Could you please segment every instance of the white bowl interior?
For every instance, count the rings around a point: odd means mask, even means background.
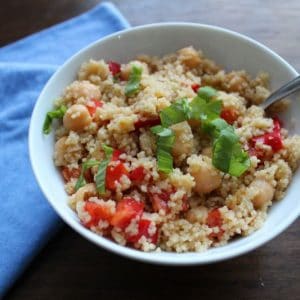
[[[284,200],[274,204],[270,210],[264,226],[250,236],[235,240],[222,247],[211,249],[203,253],[145,253],[118,245],[89,231],[79,224],[77,217],[67,205],[67,196],[64,190],[62,178],[52,162],[54,137],[52,132],[48,137],[42,134],[42,126],[46,112],[53,108],[53,100],[60,96],[65,87],[73,81],[81,64],[91,58],[96,59],[114,60],[124,62],[134,58],[138,54],[162,55],[173,52],[182,47],[191,45],[202,50],[206,56],[214,60],[228,70],[237,70],[244,69],[253,76],[262,70],[268,72],[271,77],[271,89],[274,89],[296,76],[297,72],[286,62],[273,52],[255,41],[238,34],[216,27],[194,24],[173,24],[169,23],[143,26],[118,33],[97,42],[84,49],[66,62],[53,76],[46,85],[37,102],[32,116],[29,137],[29,143],[32,166],[40,186],[49,202],[63,219],[78,232],[94,243],[119,254],[145,261],[163,264],[202,264],[217,261],[235,256],[250,251],[276,236],[296,219],[300,211],[299,192],[300,174],[299,170],[295,175]],[[300,120],[296,118],[300,113],[300,98],[294,95],[291,109],[283,115],[284,125],[292,132],[300,133]]]

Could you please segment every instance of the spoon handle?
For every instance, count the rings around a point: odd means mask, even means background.
[[[291,94],[299,90],[300,90],[300,76],[298,76],[292,80],[284,85],[273,93],[262,103],[259,105],[264,109],[265,109],[272,104],[277,101],[282,99]]]

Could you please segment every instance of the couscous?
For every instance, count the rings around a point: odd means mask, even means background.
[[[82,225],[99,235],[109,238],[120,244],[146,251],[173,251],[177,252],[198,251],[225,244],[235,237],[248,235],[262,226],[270,206],[283,197],[300,159],[300,136],[289,136],[278,117],[267,115],[258,105],[269,95],[267,74],[261,72],[254,80],[244,71],[226,72],[218,65],[190,46],[161,58],[142,55],[124,65],[113,61],[91,60],[83,64],[78,72],[77,79],[69,85],[55,103],[55,109],[47,114],[43,129],[44,133],[50,133],[52,119],[58,119],[55,134],[54,163],[59,168],[64,179],[70,207],[77,215]]]

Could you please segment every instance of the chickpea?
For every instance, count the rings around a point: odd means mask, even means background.
[[[74,104],[76,105],[73,105],[69,108],[68,109],[65,114],[63,120],[64,127],[70,130],[75,131],[81,131],[83,130],[85,126],[87,126],[91,123],[92,119],[87,108],[83,105],[79,104]]]
[[[207,217],[208,213],[208,209],[204,206],[198,206],[200,207],[191,208],[186,214],[186,218],[188,221],[192,223],[196,223],[205,224],[206,222]]]
[[[70,205],[72,209],[75,209],[76,205],[79,201],[84,201],[93,196],[96,196],[97,193],[95,184],[93,183],[89,183],[80,188],[70,197],[69,202]]]
[[[222,179],[221,176],[220,172],[215,169],[212,164],[210,158],[206,157],[199,156],[196,163],[193,161],[188,160],[189,168],[188,167],[188,172],[194,177],[195,181],[195,185],[194,190],[199,194],[204,194],[209,193],[218,188],[221,184]]]
[[[65,161],[64,155],[67,149],[67,147],[65,143],[67,138],[67,137],[63,136],[65,137],[61,137],[55,144],[54,157],[55,164],[58,166],[64,166],[66,163],[66,159]]]
[[[192,153],[194,144],[193,141],[193,136],[191,128],[188,123],[185,121],[171,126],[172,129],[175,135],[175,140],[173,145],[172,152],[175,158],[180,158],[180,157],[184,158],[188,156]]]
[[[250,187],[254,188],[256,190],[256,194],[252,200],[253,205],[255,209],[260,209],[266,205],[271,202],[274,196],[274,188],[266,181],[262,179],[255,179],[250,185]]]
[[[121,71],[121,78],[124,80],[128,80],[129,78],[129,77],[131,70],[131,66],[130,64],[127,64],[123,66],[122,64]]]
[[[201,62],[201,59],[198,52],[191,46],[189,47],[183,48],[178,51],[180,60],[189,68],[194,68],[198,66]]]

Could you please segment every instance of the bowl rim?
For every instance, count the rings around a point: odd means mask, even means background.
[[[97,40],[78,51],[63,63],[49,79],[41,91],[33,109],[30,121],[28,135],[29,158],[34,175],[39,186],[48,202],[62,220],[78,233],[94,244],[121,256],[140,261],[154,264],[180,266],[191,265],[202,265],[222,261],[245,254],[263,245],[278,235],[296,220],[300,214],[300,208],[295,210],[270,233],[262,238],[254,240],[250,243],[238,247],[231,251],[219,254],[209,255],[209,251],[197,253],[197,257],[193,256],[184,256],[185,253],[177,253],[176,255],[164,256],[155,255],[155,252],[144,252],[120,245],[103,237],[99,236],[82,226],[77,220],[73,220],[58,207],[49,194],[44,184],[44,180],[40,177],[38,161],[35,160],[34,152],[35,126],[34,126],[37,113],[37,105],[43,98],[48,88],[52,83],[57,75],[70,63],[87,50],[115,38],[133,31],[141,31],[149,29],[174,27],[199,28],[217,32],[232,36],[256,47],[272,56],[291,72],[295,77],[299,75],[297,71],[284,59],[268,47],[250,37],[228,29],[218,26],[198,23],[186,22],[162,22],[138,26],[116,32]]]

